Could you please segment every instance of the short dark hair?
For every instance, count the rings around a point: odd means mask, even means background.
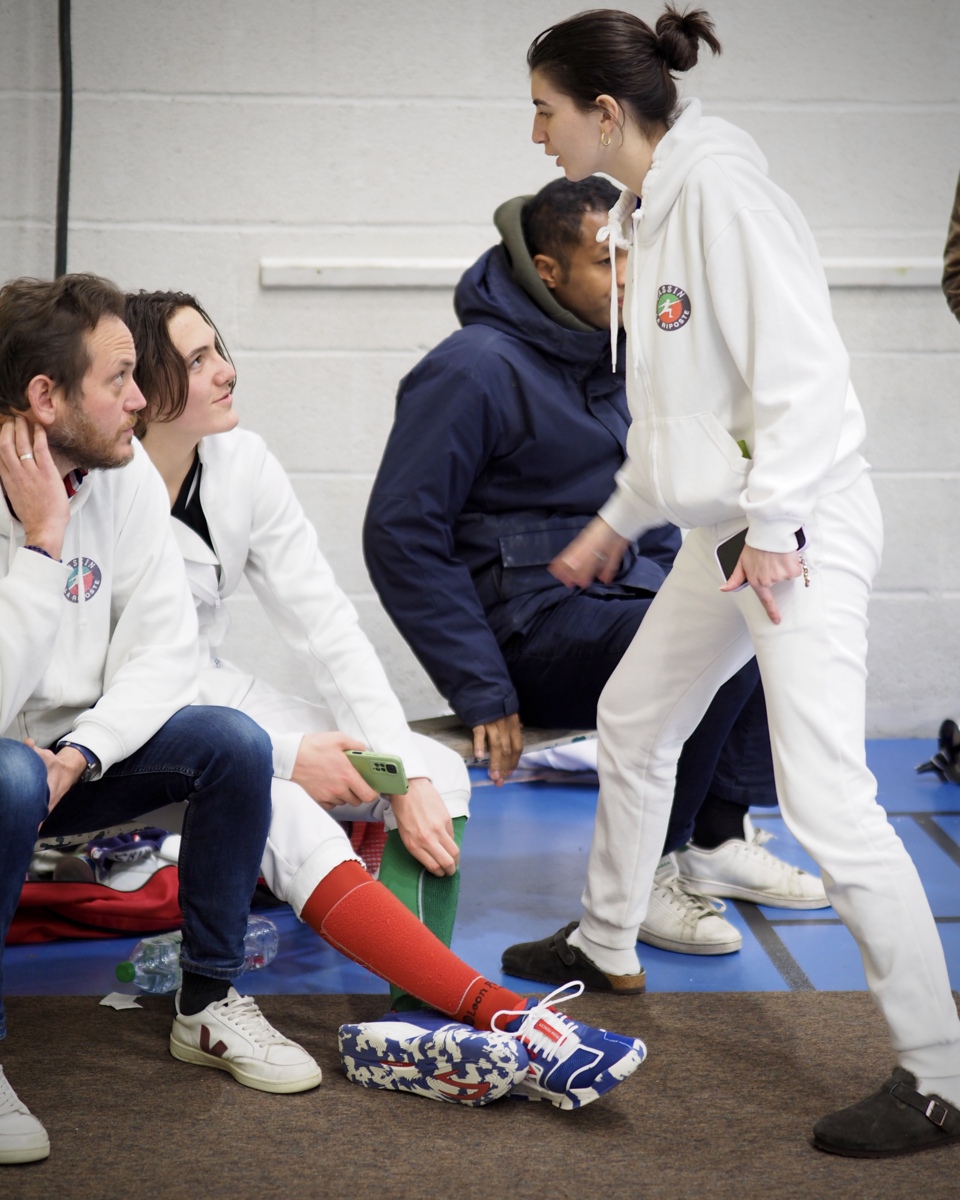
[[[583,111],[594,109],[597,96],[607,93],[628,109],[647,137],[671,125],[675,119],[678,97],[673,71],[685,72],[697,63],[700,40],[704,41],[716,55],[722,52],[711,18],[703,8],[681,13],[668,4],[653,29],[633,14],[611,9],[596,9],[582,12],[539,33],[526,52],[529,71],[539,70]]]
[[[27,386],[38,375],[48,376],[71,401],[76,398],[91,362],[87,339],[104,317],[124,318],[124,295],[111,281],[92,274],[66,274],[53,281],[30,278],[13,279],[0,288],[0,413],[8,416],[28,409]]]
[[[197,299],[189,293],[163,291],[151,292],[141,291],[126,296],[125,320],[134,340],[137,358],[134,375],[138,386],[147,402],[146,407],[137,414],[136,435],[142,438],[151,423],[173,421],[182,414],[188,400],[189,378],[186,363],[169,335],[169,323],[178,310],[193,308],[213,330],[215,348],[219,354],[233,365],[232,360],[214,323]]]
[[[542,254],[551,256],[559,262],[564,271],[569,268],[569,253],[581,242],[583,215],[588,212],[607,212],[615,205],[620,193],[614,185],[600,176],[590,176],[581,181],[574,182],[563,179],[557,179],[548,184],[526,202],[521,211],[521,223],[524,239],[531,257]]]

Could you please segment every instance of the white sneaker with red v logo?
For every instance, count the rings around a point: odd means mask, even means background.
[[[195,1015],[185,1016],[179,1010],[179,991],[176,1000],[177,1011],[170,1037],[170,1053],[181,1061],[227,1071],[240,1083],[259,1090],[275,1093],[292,1093],[308,1090],[321,1084],[320,1066],[300,1045],[286,1038],[270,1025],[251,997],[242,997],[231,986],[226,999],[212,1003]]]

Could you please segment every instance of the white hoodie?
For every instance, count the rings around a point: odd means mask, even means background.
[[[627,393],[633,420],[628,437],[628,458],[617,477],[617,489],[600,514],[617,532],[630,539],[666,519],[684,527],[712,525],[740,517],[749,525],[748,544],[773,552],[797,549],[794,534],[809,516],[818,496],[845,488],[867,465],[858,451],[865,434],[862,412],[849,380],[849,360],[832,318],[829,295],[817,246],[795,203],[767,177],[767,163],[750,136],[721,119],[702,117],[700,102],[691,99],[657,147],[643,186],[641,208],[634,193],[624,191],[599,239],[611,234],[620,246],[630,246],[625,318],[628,335]]]
[[[139,444],[135,442],[133,461],[118,470],[89,472],[72,498],[61,563],[24,548],[24,530],[0,497],[0,728],[4,737],[19,740],[31,737],[43,748],[64,737],[88,748],[99,758],[103,772],[138,749],[178,710],[196,697],[196,622],[180,556],[169,530],[169,504],[162,481]],[[83,572],[79,582],[77,567],[82,560]]]

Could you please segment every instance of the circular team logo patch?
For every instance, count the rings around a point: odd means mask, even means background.
[[[102,573],[98,565],[91,559],[83,557],[82,581],[84,601],[90,600],[98,591],[102,581]],[[79,559],[75,558],[67,564],[71,572],[64,593],[65,598],[72,603],[78,603],[78,598],[81,574],[79,567]]]
[[[675,285],[663,285],[658,288],[656,318],[658,326],[664,331],[672,331],[682,328],[690,318],[691,306],[689,297],[683,289]]]

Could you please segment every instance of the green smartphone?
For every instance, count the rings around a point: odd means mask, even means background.
[[[363,751],[347,750],[345,753],[357,771],[368,784],[381,794],[402,794],[408,791],[409,786],[402,761],[399,757],[367,750]]]

